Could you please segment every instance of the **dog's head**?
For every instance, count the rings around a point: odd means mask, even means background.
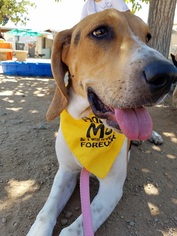
[[[50,120],[58,116],[64,109],[70,105],[72,99],[71,90],[80,98],[84,105],[78,103],[77,105],[82,107],[80,114],[93,113],[104,121],[105,124],[119,131],[121,131],[130,139],[147,139],[150,135],[152,131],[152,123],[148,112],[146,111],[145,106],[152,106],[158,102],[169,92],[171,85],[176,79],[176,70],[174,66],[159,53],[155,50],[147,46],[147,44],[151,37],[148,26],[139,18],[127,12],[123,13],[113,9],[109,9],[89,16],[84,19],[71,29],[58,33],[55,39],[52,56],[52,70],[57,86],[53,100],[47,114],[47,119]],[[64,75],[68,70],[70,77],[68,87],[64,82]]]

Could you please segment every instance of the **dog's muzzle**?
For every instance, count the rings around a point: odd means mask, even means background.
[[[117,104],[112,106],[103,103],[104,98],[101,99],[92,88],[88,88],[88,99],[91,107],[94,114],[101,119],[110,127],[118,131],[123,133],[131,140],[146,140],[151,136],[152,132],[152,121],[148,111],[145,108],[145,106],[152,106],[160,102],[169,91],[173,83],[177,82],[177,70],[170,62],[166,61],[156,60],[145,65],[143,69],[141,69],[141,74],[139,82],[142,87],[142,91],[144,90],[146,91],[146,95],[142,92],[136,97],[139,97],[138,102],[136,101],[131,102],[131,107],[130,104],[130,100],[128,97],[127,101],[124,101],[124,108],[117,100]],[[113,91],[118,94],[120,91]],[[134,93],[138,93],[135,89]],[[130,96],[126,95],[125,98]]]

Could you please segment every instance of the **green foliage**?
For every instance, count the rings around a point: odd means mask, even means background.
[[[21,23],[25,25],[28,20],[28,11],[29,7],[35,7],[36,5],[29,0],[0,0],[0,25],[4,25],[10,20],[16,24],[19,23]]]
[[[135,12],[140,10],[142,7],[141,3],[148,3],[151,1],[149,0],[125,0],[126,3],[131,3],[132,5],[132,10],[131,8],[132,13],[136,13]]]

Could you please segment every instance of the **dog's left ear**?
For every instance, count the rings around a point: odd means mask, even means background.
[[[68,51],[70,44],[71,36],[73,29],[69,29],[71,30],[66,30],[58,33],[55,38],[53,46],[51,62],[52,67],[52,71],[55,81],[57,85],[52,102],[51,103],[47,112],[46,117],[48,121],[55,119],[65,108],[67,106],[68,100],[67,90],[65,85],[64,78],[65,75],[68,69],[66,65],[62,60],[63,55],[66,55]]]

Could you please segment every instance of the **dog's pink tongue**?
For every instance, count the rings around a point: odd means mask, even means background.
[[[124,133],[127,138],[131,140],[144,140],[149,139],[152,133],[152,121],[151,117],[149,113],[146,109],[142,107],[143,108],[129,109],[115,109],[115,114],[117,122],[122,132],[123,133]]]

